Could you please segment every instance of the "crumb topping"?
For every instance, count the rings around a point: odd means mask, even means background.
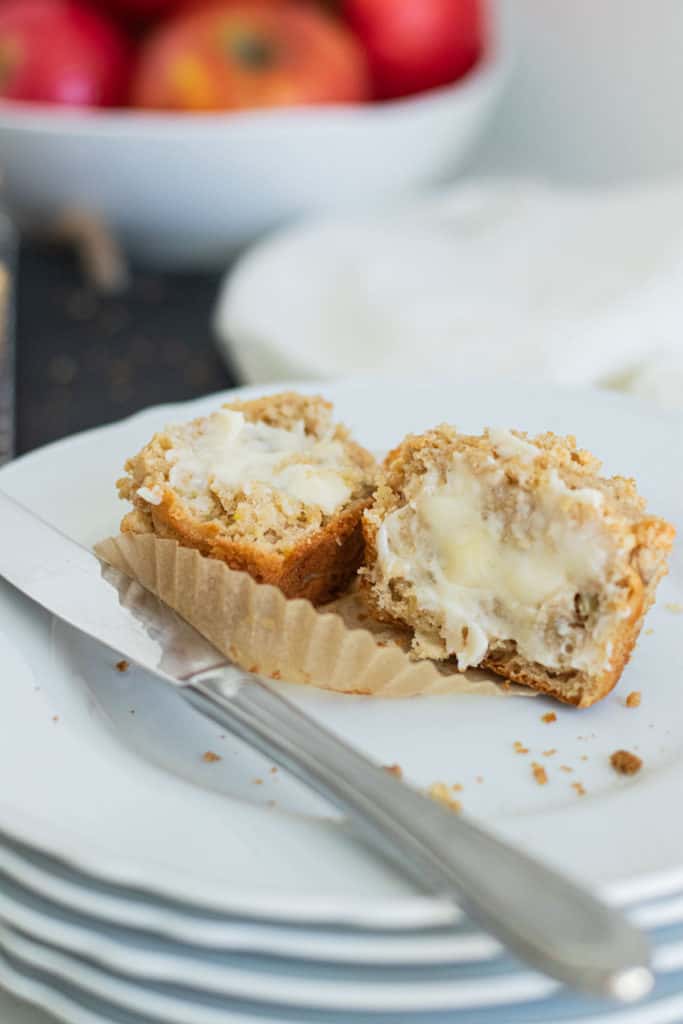
[[[118,482],[120,496],[132,502],[136,509],[123,521],[122,528],[136,532],[152,532],[160,517],[167,518],[180,502],[201,528],[209,526],[230,541],[263,545],[284,554],[308,535],[324,527],[331,518],[358,501],[367,500],[374,484],[375,462],[371,455],[349,439],[346,429],[333,422],[331,406],[321,398],[287,394],[246,402],[232,402],[218,411],[184,425],[170,427],[155,436],[141,452],[126,463],[127,475]]]

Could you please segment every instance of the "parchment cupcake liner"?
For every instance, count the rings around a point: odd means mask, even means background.
[[[321,610],[304,600],[287,600],[276,587],[256,583],[248,574],[231,570],[224,563],[150,534],[124,534],[99,543],[95,550],[100,558],[131,576],[173,608],[230,659],[242,667],[267,677],[311,685],[331,691],[389,697],[445,694],[532,695],[532,690],[497,682],[483,673],[460,674],[450,663],[413,662],[402,647],[406,646],[405,633],[369,619],[354,591]]]

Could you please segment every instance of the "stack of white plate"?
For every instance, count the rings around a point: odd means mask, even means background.
[[[424,788],[437,780],[456,787],[466,813],[560,866],[627,910],[651,935],[657,979],[653,995],[636,1007],[625,1008],[578,997],[511,958],[500,945],[448,906],[422,896],[357,845],[333,810],[275,767],[195,713],[176,694],[134,668],[117,671],[118,656],[53,620],[5,584],[0,585],[0,647],[2,670],[0,841],[0,984],[73,1024],[250,1024],[298,1021],[319,1024],[528,1024],[555,1021],[666,1022],[683,1020],[683,826],[679,808],[683,774],[683,617],[683,563],[677,554],[620,688],[592,710],[578,712],[538,698],[444,697],[381,702],[282,684],[290,698],[384,764],[400,763],[408,780]],[[342,417],[367,446],[382,451],[410,431],[447,419],[470,431],[488,424],[572,433],[605,459],[607,470],[635,476],[653,511],[683,525],[683,424],[615,394],[549,392],[533,382],[451,381],[356,381],[323,386]],[[87,545],[116,530],[121,511],[112,485],[123,463],[157,428],[219,405],[216,396],[190,406],[165,407],[41,450],[0,471],[0,486]],[[612,771],[608,755],[622,747],[644,758],[641,773],[627,780]],[[545,765],[549,782],[539,787],[530,768],[534,760]],[[625,696],[635,689],[643,694],[640,708],[626,707]]]

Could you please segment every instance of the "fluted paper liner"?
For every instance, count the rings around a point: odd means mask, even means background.
[[[496,682],[483,673],[461,674],[449,664],[410,660],[405,650],[405,635],[399,630],[368,619],[357,596],[353,592],[321,610],[302,599],[289,600],[274,586],[256,583],[247,573],[230,570],[224,563],[151,534],[124,534],[104,541],[95,547],[99,557],[137,580],[174,609],[231,660],[246,669],[268,677],[302,683],[334,691],[388,697],[460,693],[498,695],[533,693],[525,688]]]

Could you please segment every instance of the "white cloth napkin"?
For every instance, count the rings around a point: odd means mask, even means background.
[[[239,367],[254,382],[285,377],[331,376],[361,371],[477,373],[488,372],[532,374],[567,385],[604,385],[627,389],[667,407],[683,408],[683,187],[672,185],[608,191],[569,190],[532,183],[497,183],[461,185],[410,206],[365,220],[326,222],[295,227],[265,241],[246,254],[224,286],[216,317],[217,330]]]

